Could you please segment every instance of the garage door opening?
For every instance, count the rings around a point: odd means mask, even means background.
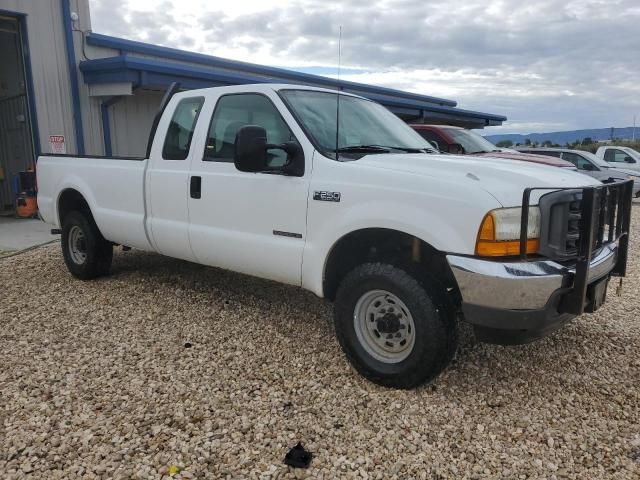
[[[16,179],[20,172],[34,166],[35,162],[35,150],[33,141],[26,76],[23,44],[24,34],[21,22],[16,18],[0,15],[0,212],[11,212],[14,206],[16,191]]]

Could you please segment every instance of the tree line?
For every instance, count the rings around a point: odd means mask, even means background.
[[[507,148],[523,146],[536,148],[537,147],[544,147],[567,148],[588,151],[595,153],[599,147],[606,144],[602,142],[596,142],[590,137],[586,137],[583,139],[561,145],[550,140],[545,140],[542,142],[533,141],[527,138],[525,139],[523,143],[515,143],[510,140],[503,140],[496,143],[496,146],[502,148]],[[626,146],[634,149],[640,151],[640,141],[633,141],[618,139],[613,139],[612,141],[605,143],[611,145]]]

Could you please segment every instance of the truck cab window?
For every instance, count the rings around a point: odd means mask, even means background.
[[[188,157],[189,150],[195,127],[204,100],[203,96],[202,97],[187,98],[180,101],[175,110],[167,131],[163,148],[162,155],[163,159],[168,160],[184,160]]]
[[[560,158],[562,157],[562,152],[550,151],[530,150],[532,151],[522,151],[524,152],[534,154],[547,156],[551,157]]]
[[[605,152],[605,160],[608,162],[621,163],[625,163],[627,157],[631,158],[627,153],[621,150],[617,149],[607,149]]]
[[[210,161],[233,162],[236,135],[239,129],[246,125],[256,125],[265,129],[267,133],[267,142],[271,144],[281,144],[285,142],[296,140],[289,128],[274,105],[266,96],[258,94],[234,94],[222,96],[218,101],[210,125],[203,160]],[[268,151],[268,158],[269,166],[276,167],[285,165],[288,156],[283,150],[273,149]]]
[[[598,168],[582,156],[581,155],[569,152],[562,152],[562,159],[568,161],[572,163],[576,166],[578,170],[585,170],[589,171],[598,170]]]
[[[447,143],[436,133],[432,131],[428,130],[420,129],[416,129],[416,131],[421,137],[430,142],[437,145],[438,150],[442,151],[446,151],[448,147]]]

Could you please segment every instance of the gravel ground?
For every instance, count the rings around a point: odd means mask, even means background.
[[[71,279],[64,266],[58,244],[0,260],[0,426],[0,477],[51,479],[96,478],[140,479],[165,477],[180,470],[173,478],[491,478],[524,479],[539,478],[640,479],[640,254],[640,208],[636,207],[630,272],[622,298],[615,297],[615,285],[610,287],[608,304],[596,315],[580,318],[558,333],[532,345],[509,348],[479,344],[467,330],[454,364],[430,385],[411,391],[391,391],[364,381],[348,365],[333,334],[330,304],[298,289],[136,251],[116,253],[112,277],[85,283]],[[293,471],[281,463],[286,451],[300,440],[315,454],[310,469]]]

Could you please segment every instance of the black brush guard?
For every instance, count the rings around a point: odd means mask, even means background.
[[[609,275],[622,277],[626,275],[629,239],[633,181],[627,180],[580,188],[570,187],[552,188],[526,188],[523,194],[520,241],[520,259],[527,259],[526,247],[531,193],[538,190],[546,190],[552,193],[559,191],[581,192],[581,218],[579,222],[579,233],[575,263],[575,273],[572,287],[563,299],[561,305],[562,313],[570,313],[578,315],[584,313],[587,297],[590,265],[594,252],[608,244],[618,242],[617,262]]]

